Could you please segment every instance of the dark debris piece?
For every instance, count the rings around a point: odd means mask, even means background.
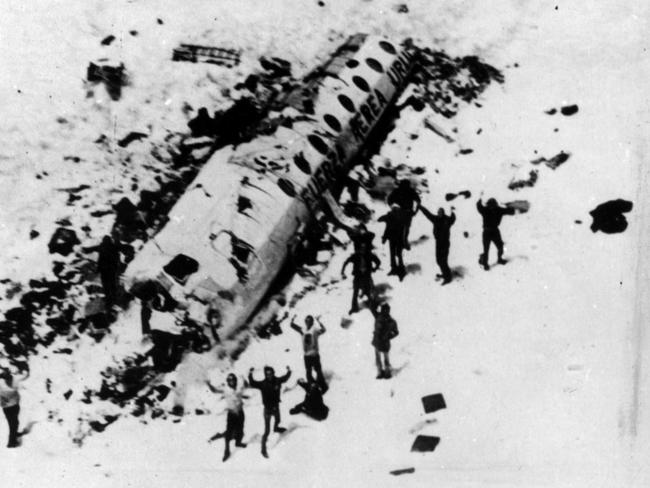
[[[517,200],[509,202],[508,202],[504,205],[508,208],[514,209],[516,213],[524,213],[528,212],[530,208],[530,204],[528,201],[524,200]]]
[[[456,198],[461,196],[467,199],[471,198],[471,192],[468,190],[464,190],[457,193],[447,193],[445,196],[445,200],[448,201],[452,201]]]
[[[394,470],[389,473],[392,475],[397,476],[405,474],[410,474],[415,472],[415,468],[413,467],[409,467],[411,468],[406,468]]]
[[[578,112],[579,108],[578,109],[578,105],[572,104],[574,105],[563,106],[561,109],[561,113],[566,116],[570,116],[573,115]]]
[[[66,256],[73,252],[74,246],[80,243],[74,230],[63,227],[58,227],[54,233],[48,245],[49,252],[52,254],[57,253]]]
[[[535,165],[544,164],[548,167],[554,170],[558,168],[559,166],[563,164],[570,158],[571,154],[567,152],[562,151],[549,159],[542,157],[536,159],[531,161],[531,164]]]
[[[147,134],[140,132],[130,132],[130,133],[118,142],[118,146],[123,147],[127,147],[131,142],[138,141],[142,139],[147,137]]]
[[[439,443],[441,438],[432,436],[418,435],[415,440],[411,448],[411,452],[433,452]]]
[[[507,187],[511,190],[518,190],[522,188],[529,187],[533,187],[538,179],[538,174],[537,170],[531,170],[527,179],[523,180],[512,180]]]
[[[101,45],[107,46],[111,44],[116,38],[114,35],[110,35],[106,37],[101,41]]]
[[[621,199],[617,199],[606,202],[599,205],[589,213],[593,219],[591,226],[591,231],[596,232],[599,230],[607,234],[620,233],[624,232],[627,228],[628,222],[623,214],[631,211],[633,207],[633,203],[629,201]]]
[[[439,393],[433,394],[422,397],[421,399],[425,413],[431,413],[436,411],[442,409],[446,408],[446,404],[443,395]]]

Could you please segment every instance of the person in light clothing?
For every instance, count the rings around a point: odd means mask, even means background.
[[[227,376],[226,387],[222,389],[214,387],[209,381],[205,381],[207,385],[213,393],[223,393],[226,404],[227,418],[225,432],[219,433],[212,437],[210,441],[223,437],[225,438],[225,448],[223,458],[225,462],[230,456],[230,442],[235,439],[235,446],[245,448],[246,444],[242,442],[244,433],[244,424],[245,418],[243,406],[243,400],[248,397],[244,395],[243,384],[238,387],[237,377],[232,373]]]
[[[295,314],[290,324],[292,328],[302,335],[305,369],[308,382],[314,381],[313,373],[316,372],[316,380],[322,392],[327,391],[328,387],[323,374],[320,360],[318,339],[320,335],[324,334],[326,330],[319,317],[315,317],[320,327],[314,327],[314,317],[310,315],[305,316],[305,328],[304,330],[295,323]]]
[[[19,379],[14,378],[10,372],[6,370],[0,373],[0,406],[3,410],[9,427],[9,434],[7,448],[13,448],[18,447],[19,427],[20,399],[19,388],[21,382],[25,380],[28,376],[27,374]]]

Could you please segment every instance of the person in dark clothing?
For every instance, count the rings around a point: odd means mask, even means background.
[[[358,252],[365,253],[371,252],[373,248],[373,242],[375,234],[369,231],[364,223],[360,223],[355,227],[347,226],[340,223],[339,224],[347,233],[354,246],[354,250]]]
[[[264,419],[265,429],[262,438],[262,448],[261,452],[264,457],[268,457],[267,448],[266,444],[270,431],[270,425],[271,417],[274,417],[274,432],[282,433],[287,430],[280,426],[281,417],[279,409],[281,388],[282,384],[286,382],[291,375],[291,369],[287,366],[286,374],[280,377],[276,377],[273,367],[266,366],[264,369],[264,380],[258,381],[253,378],[254,367],[250,369],[248,378],[250,387],[261,390],[262,400],[264,408]]]
[[[404,212],[404,216],[403,245],[404,249],[409,250],[410,246],[408,239],[411,223],[413,217],[419,208],[421,201],[420,197],[416,190],[412,188],[411,184],[409,180],[404,179],[400,181],[397,187],[389,195],[387,199],[388,205],[398,204]]]
[[[205,107],[203,107],[198,110],[197,116],[188,122],[188,127],[190,128],[192,136],[193,137],[214,136],[214,127],[215,123]]]
[[[85,249],[87,251],[98,251],[98,257],[97,266],[105,296],[107,312],[115,304],[118,296],[119,286],[119,277],[121,273],[122,263],[120,258],[121,246],[115,243],[109,234],[103,237],[101,244]]]
[[[405,211],[397,204],[393,204],[390,211],[383,216],[379,217],[378,221],[385,222],[385,229],[382,238],[382,243],[388,241],[390,254],[391,268],[389,275],[398,275],[402,280],[405,274],[405,269],[402,254],[404,246],[404,228],[406,221]]]
[[[243,393],[243,388],[238,388],[237,377],[232,373],[227,376],[227,386],[223,389],[216,388],[207,380],[206,384],[213,393],[223,393],[226,401],[227,418],[225,432],[219,433],[212,437],[210,441],[223,437],[225,438],[225,448],[223,458],[225,462],[230,456],[230,442],[234,440],[237,447],[245,448],[247,446],[243,441],[245,417],[243,407],[243,399],[247,398]]]
[[[378,372],[377,379],[386,379],[391,378],[392,374],[389,357],[390,345],[391,340],[395,338],[399,333],[396,321],[390,316],[390,307],[387,303],[383,303],[378,313],[375,309],[372,309],[375,320],[372,343],[375,349],[376,364]]]
[[[423,206],[420,206],[420,209],[425,216],[433,225],[433,233],[436,243],[436,261],[440,269],[443,280],[442,285],[449,284],[452,280],[452,274],[448,264],[448,260],[450,245],[450,228],[455,223],[456,217],[452,207],[451,215],[447,216],[443,208],[439,208],[437,215],[433,214]]]
[[[299,413],[303,413],[316,420],[323,420],[328,417],[329,409],[323,402],[323,393],[320,387],[315,381],[300,379],[298,383],[305,391],[305,396],[304,401],[294,406],[290,411],[290,415],[294,415]]]
[[[316,328],[313,327],[314,319],[310,314],[305,317],[305,331],[295,323],[295,315],[292,319],[290,326],[302,335],[304,354],[304,360],[306,372],[306,376],[309,382],[313,382],[313,372],[316,372],[316,380],[318,384],[323,392],[327,391],[328,387],[323,374],[320,359],[318,341],[319,336],[325,333],[326,329],[318,317],[315,317],[320,327]]]
[[[372,277],[372,273],[379,268],[381,263],[378,257],[369,250],[362,249],[356,251],[344,262],[341,273],[344,279],[346,277],[345,272],[346,267],[351,263],[353,267],[353,292],[351,308],[349,313],[352,314],[359,311],[358,298],[362,292],[369,300],[372,307],[374,300],[374,285]]]
[[[479,258],[479,263],[483,266],[485,270],[489,270],[489,266],[488,261],[490,244],[494,243],[497,249],[499,265],[507,263],[503,258],[504,245],[499,228],[503,215],[514,215],[515,211],[514,208],[500,207],[494,198],[490,198],[484,207],[481,198],[477,202],[477,211],[481,214],[483,221],[483,231],[482,235],[483,251]]]

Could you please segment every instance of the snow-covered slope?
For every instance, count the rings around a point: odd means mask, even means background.
[[[294,381],[303,371],[299,337],[284,324],[285,333],[267,340],[253,339],[231,369],[239,373],[268,364],[280,371],[289,364],[295,372],[282,399],[283,422],[291,431],[276,446],[272,437],[267,461],[258,454],[262,420],[260,396],[255,390],[246,406],[248,448],[222,464],[221,445],[205,441],[225,423],[222,400],[202,386],[203,378],[224,379],[222,370],[207,370],[188,359],[177,373],[188,415],[150,421],[125,416],[78,447],[70,442],[69,431],[85,408],[77,385],[93,385],[110,356],[140,348],[137,310],[128,311],[106,341],[76,340],[73,354],[35,357],[23,397],[22,422],[37,421],[21,449],[2,451],[0,469],[9,486],[202,486],[206,484],[293,486],[649,486],[648,466],[647,371],[647,259],[641,252],[648,243],[644,129],[648,121],[646,24],[649,12],[643,2],[602,2],[589,8],[567,2],[545,5],[535,2],[406,2],[407,14],[388,1],[278,2],[270,10],[253,1],[189,2],[22,2],[7,0],[1,5],[0,34],[3,39],[0,85],[2,143],[1,159],[3,275],[17,281],[48,272],[51,264],[46,245],[57,218],[84,219],[100,202],[112,201],[115,187],[129,195],[132,176],[145,188],[155,172],[123,164],[124,154],[93,143],[102,134],[117,141],[131,130],[146,130],[155,142],[185,126],[184,106],[227,104],[226,89],[246,75],[261,54],[283,56],[305,72],[349,34],[358,31],[412,36],[422,43],[455,55],[478,54],[504,71],[506,83],[490,87],[475,106],[464,106],[453,119],[405,108],[375,162],[424,166],[430,191],[423,199],[427,208],[454,205],[459,220],[452,229],[450,263],[463,277],[442,288],[437,281],[432,238],[417,243],[405,258],[411,272],[402,283],[387,274],[387,251],[381,248],[382,268],[376,276],[391,304],[401,332],[393,344],[392,363],[399,372],[389,381],[375,380],[371,314],[365,310],[340,327],[349,305],[350,281],[336,281],[346,252],[336,251],[322,271],[319,286],[299,301],[291,313],[320,315],[328,330],[321,343],[322,362],[332,385],[326,396],[331,416],[322,423],[288,415],[288,408],[303,398]],[[505,218],[502,228],[510,262],[486,272],[479,268],[480,220],[473,204],[482,192],[501,201],[529,200],[530,212]],[[121,59],[132,73],[132,84],[118,103],[97,92],[88,99],[82,83],[88,61],[104,55]],[[182,40],[244,48],[243,64],[234,70],[169,62],[172,47]],[[591,233],[589,211],[601,202],[619,197],[635,202],[623,234]],[[91,184],[87,204],[70,209],[58,187]],[[435,435],[442,439],[433,454],[408,452],[416,434]],[[448,408],[425,416],[420,396],[441,392]],[[507,184],[536,168],[539,178],[534,187],[511,192]],[[529,162],[563,151],[572,155],[556,170]],[[431,236],[430,224],[418,215],[411,236]],[[570,103],[580,106],[575,116],[544,113]],[[451,144],[426,127],[426,117],[455,139]],[[473,197],[445,202],[445,193],[470,190]],[[100,236],[112,223],[93,220],[92,236]],[[110,33],[119,39],[105,53],[98,43]],[[410,467],[416,472],[393,478],[388,471]],[[296,277],[291,289],[301,290],[310,281]],[[51,394],[45,394],[46,377],[52,379]],[[371,202],[377,214],[384,211],[383,204]],[[75,390],[67,402],[62,395],[69,389]],[[32,227],[42,234],[30,241]],[[76,154],[83,162],[63,159]]]

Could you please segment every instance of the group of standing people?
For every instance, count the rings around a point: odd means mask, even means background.
[[[303,413],[316,420],[323,420],[328,417],[329,409],[325,404],[323,398],[329,387],[322,369],[319,347],[319,337],[327,331],[320,318],[306,315],[304,328],[298,325],[293,316],[290,326],[301,335],[306,379],[300,378],[297,383],[305,392],[304,400],[288,410],[291,415]],[[273,432],[281,434],[287,430],[281,426],[281,397],[282,385],[288,381],[292,373],[288,365],[284,375],[277,377],[274,368],[265,365],[263,379],[259,380],[254,377],[254,367],[248,371],[248,387],[260,390],[263,407],[264,431],[261,441],[261,455],[268,457],[267,441],[271,433],[271,422],[273,422]],[[217,388],[208,381],[205,382],[213,393],[223,393],[226,404],[226,429],[212,437],[210,441],[220,438],[225,438],[223,461],[227,460],[231,454],[230,444],[234,440],[237,447],[247,447],[243,442],[245,414],[243,409],[245,396],[244,382],[239,383],[236,376],[232,373],[227,376],[225,388]],[[372,342],[375,352],[377,371],[377,379],[391,379],[392,371],[389,355],[392,340],[399,334],[396,320],[390,315],[390,306],[386,302],[379,307],[371,309],[375,320]]]
[[[321,365],[319,347],[319,337],[327,331],[319,317],[306,316],[304,329],[297,324],[295,314],[291,321],[291,327],[301,335],[306,379],[298,379],[298,384],[305,392],[304,400],[289,410],[292,415],[303,413],[317,420],[323,420],[328,416],[329,408],[324,404],[323,397],[328,387]],[[273,432],[281,434],[287,430],[281,426],[281,411],[280,406],[282,385],[287,382],[292,373],[288,365],[284,375],[277,377],[273,367],[264,366],[264,379],[258,380],[253,376],[254,368],[249,369],[248,380],[248,387],[260,390],[263,405],[264,431],[261,442],[261,452],[264,457],[268,457],[267,443],[271,430],[271,421],[273,421]],[[234,440],[237,447],[247,447],[242,441],[244,425],[243,399],[245,398],[243,386],[239,386],[235,374],[228,374],[226,388],[220,389],[213,386],[210,382],[206,382],[211,391],[224,394],[226,402],[226,430],[215,435],[210,440],[223,437],[225,441],[223,460],[226,461],[231,456],[230,443]],[[318,327],[314,326],[317,321]]]
[[[408,179],[399,181],[397,187],[387,196],[387,203],[390,207],[389,211],[377,219],[385,225],[381,243],[388,243],[390,259],[390,268],[389,275],[397,275],[401,281],[406,274],[403,258],[403,252],[410,249],[409,234],[412,220],[419,211],[432,223],[435,242],[435,258],[440,271],[441,284],[445,285],[453,281],[453,274],[448,262],[450,249],[450,231],[456,220],[454,206],[448,215],[442,207],[435,214],[423,206],[419,195]],[[374,289],[372,273],[380,267],[380,261],[373,251],[372,240],[375,235],[368,231],[363,223],[355,229],[346,228],[355,246],[354,253],[344,262],[342,274],[345,278],[345,269],[349,264],[353,264],[353,293],[350,314],[360,310],[358,300],[362,293],[368,297],[372,309],[375,304]],[[494,244],[497,250],[497,262],[502,265],[506,262],[503,257],[504,245],[499,228],[503,216],[515,214],[514,208],[500,206],[494,198],[490,198],[485,205],[480,198],[475,205],[483,221],[482,240],[482,252],[479,257],[479,263],[485,270],[489,270],[488,258],[490,246]],[[363,246],[357,245],[363,241]]]

